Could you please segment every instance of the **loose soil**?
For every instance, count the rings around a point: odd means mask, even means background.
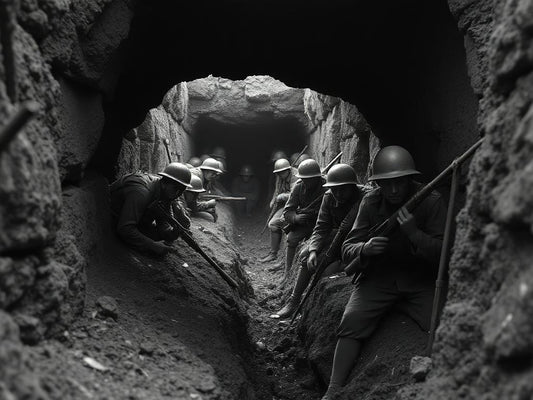
[[[255,292],[243,302],[242,310],[227,318],[213,304],[198,302],[189,286],[181,286],[174,268],[187,268],[182,261],[191,258],[190,252],[159,260],[133,252],[113,238],[105,238],[105,248],[99,260],[91,262],[88,271],[86,307],[82,316],[62,335],[29,348],[29,363],[39,374],[44,387],[52,399],[202,399],[275,400],[320,399],[325,390],[325,373],[307,360],[309,351],[301,341],[302,327],[268,317],[282,306],[292,283],[283,283],[283,270],[274,268],[276,263],[262,264],[258,260],[269,251],[269,232],[261,233],[266,216],[262,214],[250,218],[238,217],[233,228],[234,243]],[[353,394],[368,399],[389,399],[408,378],[408,359],[420,349],[425,337],[406,316],[397,315],[383,324],[364,351],[354,373],[356,384],[350,384],[344,398],[351,399]],[[109,296],[117,300],[119,311],[116,319],[102,315],[95,303],[102,296]],[[213,223],[195,220],[193,225],[213,229]],[[333,349],[334,339],[324,336],[324,348]],[[229,298],[222,296],[233,311],[235,305]],[[101,364],[90,367],[87,357]]]

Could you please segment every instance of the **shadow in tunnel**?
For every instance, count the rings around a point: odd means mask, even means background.
[[[242,166],[246,164],[250,165],[260,182],[261,192],[258,206],[260,207],[269,200],[270,187],[274,184],[272,172],[273,170],[272,153],[277,150],[283,150],[289,158],[291,154],[300,152],[307,143],[308,135],[305,127],[294,118],[272,119],[266,118],[255,123],[241,124],[229,124],[220,122],[208,117],[201,117],[194,126],[192,132],[194,155],[210,154],[217,147],[222,147],[226,153],[225,167],[227,172],[221,176],[220,180],[224,187],[230,190],[232,179],[238,175]]]

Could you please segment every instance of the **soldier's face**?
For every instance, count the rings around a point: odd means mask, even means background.
[[[350,200],[351,197],[353,193],[355,185],[339,185],[341,186],[337,186],[331,187],[331,191],[333,196],[335,199],[339,204],[343,204]]]
[[[208,181],[210,181],[216,179],[217,175],[218,174],[214,171],[210,170],[203,170],[204,178]]]
[[[321,183],[321,178],[319,177],[315,177],[311,178],[302,178],[302,181],[306,188],[310,189],[311,190],[313,189]]]
[[[409,186],[410,178],[406,176],[397,178],[377,180],[377,185],[381,188],[381,192],[386,200],[391,204],[396,205],[401,204],[407,200],[407,196],[409,192]]]
[[[161,185],[162,190],[163,194],[166,199],[173,200],[180,196],[182,194],[186,187],[183,185],[173,180],[169,179],[163,179]]]
[[[287,170],[282,171],[277,173],[277,175],[278,175],[280,179],[285,179],[289,176],[290,170],[287,169]]]

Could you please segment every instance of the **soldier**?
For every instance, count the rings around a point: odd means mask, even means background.
[[[260,259],[261,262],[268,262],[275,261],[280,247],[283,232],[282,229],[285,224],[283,217],[283,208],[289,197],[292,189],[296,183],[296,179],[297,170],[291,167],[288,160],[282,158],[277,160],[274,165],[273,175],[275,175],[275,189],[270,203],[271,215],[267,222],[270,231],[271,245],[270,251],[267,255]]]
[[[310,236],[317,219],[325,188],[322,186],[325,182],[322,176],[320,167],[314,159],[307,159],[299,165],[296,177],[299,179],[292,190],[283,211],[283,218],[286,224],[283,229],[287,236],[285,275],[286,278],[292,265],[296,250],[297,245],[303,240]]]
[[[282,309],[271,317],[275,318],[288,318],[295,312],[300,302],[302,295],[318,265],[322,262],[329,245],[334,239],[341,224],[352,208],[358,210],[363,193],[358,186],[355,170],[347,164],[336,164],[327,172],[327,181],[322,187],[329,188],[324,195],[321,204],[317,221],[310,239],[306,246],[302,249],[300,256],[301,264],[292,293],[288,302]],[[323,275],[327,276],[342,271],[341,255],[339,250],[338,260],[333,262],[324,270]]]
[[[239,196],[246,197],[246,201],[242,201],[237,204],[238,206],[242,206],[244,213],[247,217],[251,217],[259,198],[259,192],[260,188],[258,179],[255,176],[252,167],[249,165],[243,165],[241,169],[238,177],[235,177],[232,183],[232,194],[235,196]]]
[[[199,167],[202,163],[202,162],[199,157],[194,156],[190,158],[187,164],[191,166],[192,167]]]
[[[354,288],[337,331],[337,341],[329,387],[322,400],[330,400],[344,383],[360,352],[362,341],[371,335],[383,314],[396,303],[413,318],[424,331],[429,329],[436,277],[446,216],[446,206],[438,192],[434,191],[422,201],[412,213],[403,207],[398,212],[397,220],[399,227],[387,237],[379,236],[367,239],[370,228],[384,221],[401,207],[422,185],[412,178],[419,173],[409,152],[400,146],[388,146],[379,151],[373,162],[373,173],[368,180],[377,182],[378,188],[370,192],[363,197],[357,218],[342,247],[342,259],[347,263],[358,256],[365,273]]]
[[[221,161],[225,162],[226,160],[226,153],[225,149],[219,146],[218,146],[214,148],[210,155],[210,157],[216,159],[217,161]]]
[[[269,167],[274,169],[274,166],[277,160],[281,159],[285,159],[288,160],[288,157],[284,151],[280,150],[276,150],[272,152],[269,162]],[[273,194],[275,189],[276,180],[276,176],[276,174],[269,175],[268,188],[268,193],[267,198],[271,198]]]
[[[290,164],[297,168],[301,162],[307,159],[311,158],[308,154],[304,153],[300,156],[298,155],[301,153],[293,153],[290,158]]]
[[[185,165],[180,163],[171,163],[161,172],[156,175],[139,172],[125,175],[113,182],[110,186],[110,202],[112,214],[119,237],[130,246],[136,249],[162,255],[166,254],[170,249],[169,244],[178,238],[179,234],[168,221],[161,217],[155,205],[162,204],[168,213],[174,216],[187,230],[190,225],[190,221],[176,200],[190,184],[191,173]]]
[[[191,172],[197,176],[202,180],[202,184],[203,188],[207,191],[212,190],[211,186],[216,179],[218,175],[222,173],[219,162],[212,158],[206,158],[199,167],[191,169]],[[219,193],[212,193],[215,194],[221,194]]]
[[[199,194],[207,191],[203,188],[201,179],[197,176],[193,174],[191,177],[191,187],[188,187],[183,194],[187,210],[192,217],[197,217],[211,221],[217,222],[218,218],[218,215],[216,211],[216,200],[202,201],[198,199]]]

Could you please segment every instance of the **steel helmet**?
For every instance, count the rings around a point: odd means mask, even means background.
[[[372,166],[372,174],[368,179],[369,181],[383,179],[390,179],[404,176],[420,174],[420,172],[416,170],[414,161],[410,153],[404,147],[392,145],[382,148],[375,156]]]
[[[191,177],[191,187],[186,189],[186,190],[190,192],[194,192],[198,193],[205,192],[205,190],[203,187],[202,180],[197,176],[193,174]]]
[[[220,160],[218,160],[219,164],[219,168],[223,174],[223,172],[226,172],[225,163],[224,161]]]
[[[222,173],[222,171],[220,168],[220,162],[212,158],[208,158],[204,160],[202,164],[199,168],[203,170],[210,170],[214,171],[218,173]]]
[[[211,157],[216,158],[220,158],[225,159],[226,157],[226,151],[221,147],[215,147],[210,155]]]
[[[242,176],[250,176],[254,175],[253,171],[250,165],[243,165],[241,169],[239,174]]]
[[[279,150],[273,152],[271,157],[271,161],[275,161],[274,162],[280,159],[287,159],[287,156],[285,152]]]
[[[281,158],[275,161],[273,173],[276,173],[281,172],[287,170],[291,168],[290,164],[288,160],[284,158]]]
[[[191,173],[189,169],[183,163],[173,162],[168,165],[163,171],[158,173],[158,175],[171,179],[187,187],[191,187],[190,183],[191,179]]]
[[[191,157],[188,162],[188,164],[192,165],[194,167],[199,167],[202,163],[201,159],[198,157]]]
[[[327,174],[326,179],[327,182],[322,187],[331,187],[343,185],[357,185],[357,179],[355,171],[350,165],[341,163],[339,164],[333,165]]]
[[[312,159],[307,159],[300,163],[298,167],[298,172],[295,177],[306,179],[304,178],[310,178],[319,177],[322,175],[320,167],[316,161]]]

